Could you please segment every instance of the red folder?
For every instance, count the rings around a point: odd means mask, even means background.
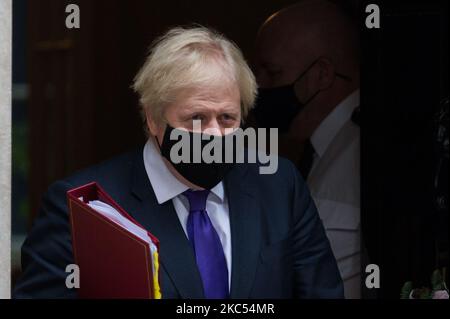
[[[91,183],[68,191],[67,195],[72,231],[72,241],[75,261],[80,271],[80,286],[78,292],[79,298],[154,298],[154,286],[150,245],[146,242],[132,233],[88,206],[88,201],[99,200],[113,207],[138,226],[144,228],[128,214],[96,183]],[[150,238],[159,250],[159,241],[152,234],[148,233]]]

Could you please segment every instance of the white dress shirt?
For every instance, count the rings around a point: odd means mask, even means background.
[[[323,223],[339,268],[344,284],[346,298],[360,298],[361,294],[360,287],[361,280],[360,267],[361,260],[360,236],[360,128],[351,121],[351,117],[355,108],[359,106],[359,89],[346,98],[325,118],[314,132],[310,140],[315,152],[312,168],[307,180],[312,195]]]
[[[185,185],[174,176],[166,165],[155,144],[149,139],[144,147],[143,154],[144,163],[147,174],[159,204],[172,200],[174,207],[187,238],[188,237],[186,227],[189,214],[189,201],[182,193],[190,188]],[[224,252],[228,269],[228,275],[229,289],[231,282],[231,235],[228,203],[225,192],[223,182],[221,182],[212,189],[208,196],[206,204],[206,209],[209,217],[220,239]]]

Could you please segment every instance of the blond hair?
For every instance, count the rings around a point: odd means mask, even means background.
[[[255,78],[238,47],[232,42],[216,31],[202,26],[193,26],[191,27],[178,27],[171,29],[152,43],[146,62],[139,71],[134,80],[132,87],[139,95],[142,114],[145,122],[147,112],[159,124],[163,119],[164,106],[174,101],[179,93],[185,89],[200,87],[208,87],[214,85],[223,85],[227,80],[235,83],[239,87],[241,102],[241,110],[242,120],[246,117],[249,111],[253,106],[257,89]]]

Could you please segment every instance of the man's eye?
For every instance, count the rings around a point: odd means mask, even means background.
[[[221,120],[227,122],[235,121],[235,116],[228,114],[224,114],[221,116]]]

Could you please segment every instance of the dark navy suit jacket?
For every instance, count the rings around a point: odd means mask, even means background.
[[[229,204],[232,250],[231,298],[343,298],[343,286],[337,266],[322,224],[308,190],[295,167],[289,162],[280,158],[277,172],[272,175],[260,175],[258,164],[238,164],[229,172],[224,181]],[[39,215],[22,248],[22,263],[23,273],[16,285],[12,296],[16,298],[77,298],[77,290],[65,288],[66,266],[74,263],[66,197],[66,192],[72,188],[96,181],[129,213],[160,240],[162,298],[204,298],[202,285],[192,248],[183,230],[171,200],[163,204],[158,204],[144,167],[142,149],[123,155],[75,174],[67,179],[55,182],[44,196]]]

